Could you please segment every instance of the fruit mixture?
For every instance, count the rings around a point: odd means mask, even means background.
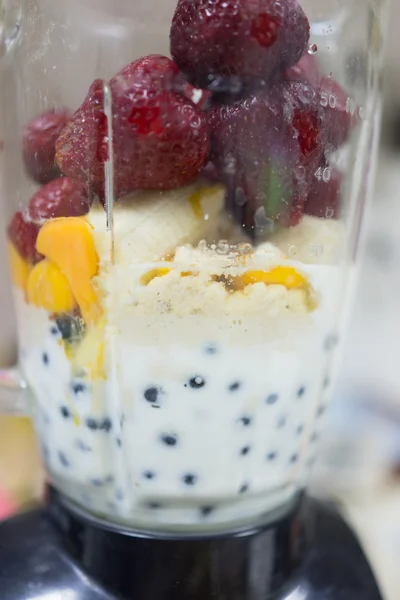
[[[171,58],[157,55],[141,57],[121,69],[110,81],[95,80],[77,111],[56,108],[31,120],[23,130],[23,157],[27,174],[40,185],[26,208],[15,213],[8,227],[9,252],[17,305],[22,367],[35,398],[37,427],[47,467],[56,484],[76,502],[108,518],[141,525],[208,527],[252,518],[284,501],[303,484],[305,470],[313,459],[320,415],[325,409],[342,282],[337,260],[343,233],[339,219],[341,176],[331,157],[347,140],[357,121],[348,109],[347,94],[331,76],[322,75],[309,48],[309,21],[297,0],[179,0],[170,30]],[[112,172],[112,188],[106,178]]]

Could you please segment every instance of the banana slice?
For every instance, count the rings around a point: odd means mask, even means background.
[[[223,207],[225,191],[223,186],[210,186],[200,181],[195,184],[166,192],[148,191],[134,193],[120,200],[115,204],[114,215],[114,262],[118,265],[158,261],[174,252],[177,247],[186,244],[196,244],[202,239],[215,240],[217,236],[218,218]],[[106,232],[104,208],[96,206],[90,212],[87,218],[93,227],[96,247],[101,264],[110,260],[110,234]]]

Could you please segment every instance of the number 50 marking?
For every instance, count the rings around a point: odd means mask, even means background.
[[[329,94],[325,92],[321,92],[321,98],[320,103],[322,107],[326,107],[329,106],[330,108],[335,109],[337,105],[337,97],[333,94]]]

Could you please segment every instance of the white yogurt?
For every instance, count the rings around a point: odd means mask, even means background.
[[[123,295],[115,294],[104,331],[105,347],[104,367],[107,377],[91,382],[75,374],[60,342],[61,335],[45,311],[26,304],[20,292],[16,292],[22,367],[36,400],[36,424],[48,470],[61,491],[86,508],[115,521],[156,528],[203,528],[225,526],[255,518],[281,504],[303,485],[307,462],[313,455],[316,441],[315,428],[322,409],[323,387],[327,386],[341,292],[341,270],[329,265],[302,265],[319,297],[319,306],[312,314],[284,309],[268,316],[261,312],[235,319],[228,311],[225,320],[197,314],[142,314],[135,305],[122,302]],[[286,291],[276,289],[276,294],[284,299]]]

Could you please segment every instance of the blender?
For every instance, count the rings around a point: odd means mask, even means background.
[[[357,265],[365,205],[372,185],[379,128],[382,37],[385,7],[381,0],[150,0],[142,2],[95,0],[11,0],[3,3],[0,69],[2,204],[18,330],[19,359],[17,368],[1,373],[5,409],[29,411],[33,418],[48,478],[44,507],[9,520],[0,526],[0,578],[2,599],[194,599],[379,600],[379,589],[355,535],[334,508],[310,499],[307,486],[335,376]]]

